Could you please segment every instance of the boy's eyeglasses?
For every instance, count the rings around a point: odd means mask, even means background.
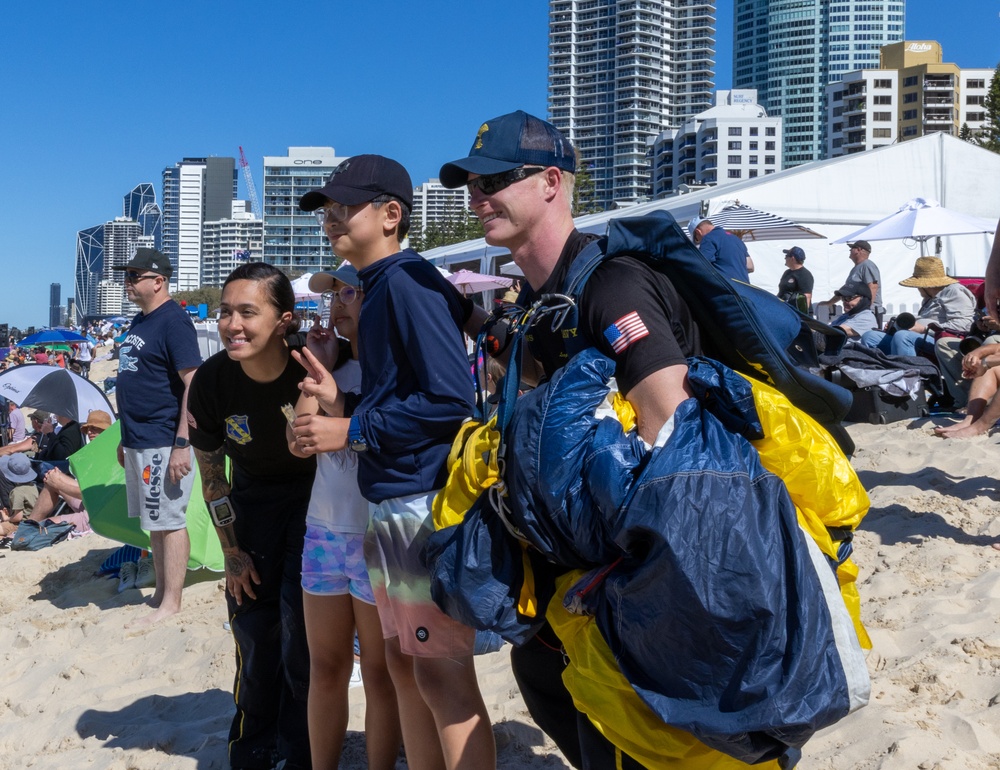
[[[326,292],[322,295],[324,300],[331,306],[335,299],[339,298],[340,302],[345,305],[351,304],[358,298],[358,290],[352,286],[345,286],[337,291],[332,291]]]
[[[469,181],[467,186],[470,193],[477,188],[485,195],[492,195],[521,180],[545,170],[545,167],[527,167],[523,166],[509,171],[493,174],[483,175]]]
[[[313,212],[317,220],[321,227],[329,223],[345,221],[348,217],[350,207],[336,202],[330,202],[325,206],[317,209]]]

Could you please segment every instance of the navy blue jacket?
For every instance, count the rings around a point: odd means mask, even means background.
[[[359,327],[359,358],[362,369],[362,400],[354,412],[369,451],[359,454],[358,479],[362,495],[371,502],[432,491],[443,486],[447,472],[445,462],[452,442],[462,421],[471,416],[475,400],[474,384],[461,333],[464,315],[457,293],[436,268],[412,250],[404,250],[358,272],[365,292]]]

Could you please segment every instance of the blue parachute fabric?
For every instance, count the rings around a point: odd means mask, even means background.
[[[547,384],[519,405],[509,432],[508,478],[514,524],[554,561],[569,566],[589,565],[592,572],[566,596],[567,608],[592,614],[620,667],[639,695],[666,723],[690,732],[705,744],[748,763],[777,758],[849,712],[850,698],[823,590],[792,503],[782,481],[762,468],[756,450],[741,436],[729,431],[708,409],[717,408],[728,422],[753,425],[756,411],[739,414],[739,404],[752,407],[749,384],[713,361],[693,360],[689,375],[706,403],[689,398],[674,412],[675,431],[664,447],[646,453],[610,417],[599,424],[593,417],[593,406],[605,395],[613,364],[593,349],[578,354]]]
[[[544,614],[540,612],[537,617],[529,618],[518,613],[518,595],[525,578],[522,546],[511,537],[490,505],[489,495],[482,495],[467,512],[462,523],[434,532],[429,538],[421,559],[431,573],[431,595],[439,607],[451,617],[479,631],[494,631],[513,644],[520,645],[532,637],[544,623]],[[542,598],[546,605],[551,595],[551,591]]]
[[[611,562],[621,554],[597,510],[583,475],[583,464],[592,446],[599,422],[593,415],[609,391],[608,382],[614,373],[614,362],[592,348],[571,359],[572,369],[563,366],[545,385],[519,397],[507,435],[508,444],[506,478],[514,523],[529,542],[547,558],[566,567],[585,569]],[[552,406],[563,402],[574,405],[570,408]]]

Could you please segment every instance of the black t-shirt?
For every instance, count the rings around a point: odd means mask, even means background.
[[[803,267],[794,270],[790,269],[785,270],[779,282],[778,297],[780,299],[785,300],[789,294],[812,294],[814,286],[814,278],[810,272]]]
[[[315,458],[297,458],[288,451],[285,429],[287,422],[281,410],[283,404],[296,405],[300,392],[297,386],[306,375],[305,371],[291,356],[283,373],[271,383],[259,383],[247,377],[238,362],[232,361],[224,350],[210,357],[196,372],[190,388],[188,408],[193,424],[190,429],[190,441],[195,448],[209,453],[224,445],[226,453],[238,470],[252,477],[294,477],[297,482],[315,472]]]
[[[627,395],[635,385],[652,373],[668,366],[686,363],[687,357],[701,353],[698,330],[684,301],[668,278],[639,259],[630,257],[616,257],[603,262],[588,279],[582,295],[577,333],[582,334],[588,343],[616,362],[616,377],[620,391]],[[564,340],[574,330],[562,329],[553,332],[548,319],[543,319],[526,334],[530,352],[541,364],[547,378],[568,361]],[[557,293],[561,290],[573,259],[596,237],[574,231],[567,240],[553,273],[537,293],[526,288],[518,304],[530,303],[541,294]]]

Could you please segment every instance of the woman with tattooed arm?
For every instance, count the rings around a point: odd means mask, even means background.
[[[236,646],[235,714],[229,736],[230,765],[234,768],[271,768],[283,760],[286,770],[311,767],[307,719],[309,663],[300,580],[305,520],[316,465],[315,458],[293,457],[285,439],[286,414],[299,397],[298,385],[307,373],[291,356],[284,337],[293,329],[294,293],[287,277],[271,265],[251,263],[236,268],[223,285],[219,331],[225,350],[208,359],[197,372],[189,396],[190,439],[201,473],[203,493],[215,523],[225,558],[227,606]],[[231,481],[226,474],[226,457],[231,462]]]

